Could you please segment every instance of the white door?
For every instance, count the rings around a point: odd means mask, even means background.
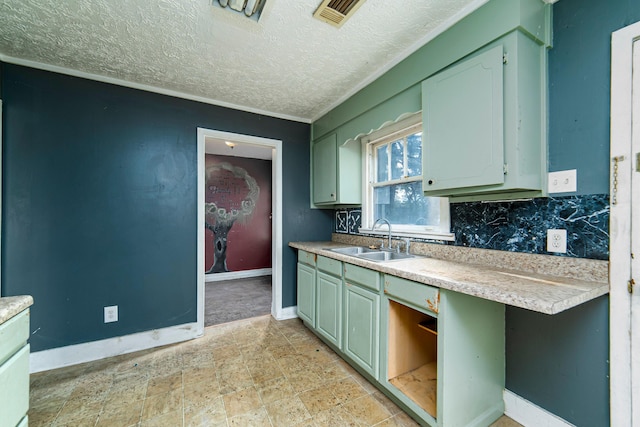
[[[631,306],[631,398],[632,426],[640,426],[640,41],[636,40],[633,44],[632,101],[632,122],[631,126],[632,146],[631,154],[632,154],[631,164],[633,168],[631,175],[631,233],[631,277],[632,283]]]
[[[611,99],[611,179],[610,192],[611,196],[610,247],[610,342],[611,426],[640,427],[640,22],[612,33]]]

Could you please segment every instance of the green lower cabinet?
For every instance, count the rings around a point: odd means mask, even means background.
[[[505,379],[504,339],[505,335],[504,305],[475,297],[414,283],[428,289],[427,294],[437,291],[439,302],[438,310],[434,312],[418,301],[412,304],[405,303],[410,299],[411,287],[387,286],[387,282],[396,283],[398,278],[388,281],[385,275],[385,288],[381,306],[381,343],[380,384],[423,424],[435,427],[458,426],[488,426],[504,413],[503,394]]]
[[[0,427],[12,427],[26,425],[27,415],[29,408],[29,368],[30,346],[27,342],[29,335],[29,328],[30,310],[26,309],[0,325]]]
[[[299,317],[304,321],[308,323],[310,327],[315,327],[316,316],[315,312],[316,300],[316,268],[300,262],[297,265],[297,312]]]
[[[379,343],[379,316],[380,298],[379,294],[345,281],[344,304],[345,340],[343,352],[348,356],[364,370],[374,378],[378,379]]]
[[[437,427],[461,426],[478,427],[490,425],[504,413],[503,393],[505,384],[505,309],[503,304],[455,292],[449,291],[320,256],[316,258],[300,250],[298,268],[298,315],[310,329],[422,425]]]
[[[318,271],[316,281],[316,331],[325,337],[328,341],[339,349],[342,348],[342,336],[341,332],[342,318],[342,278],[340,278]]]

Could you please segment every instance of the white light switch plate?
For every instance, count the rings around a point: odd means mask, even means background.
[[[110,306],[104,307],[104,323],[118,322],[118,306],[116,305],[114,306]]]
[[[567,231],[564,229],[547,229],[547,252],[566,253],[567,241]]]
[[[563,171],[551,172],[548,175],[548,194],[556,193],[577,192],[577,169],[567,170]]]

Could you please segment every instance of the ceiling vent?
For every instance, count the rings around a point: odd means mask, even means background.
[[[318,8],[313,15],[314,17],[337,27],[341,27],[344,22],[352,16],[365,0],[323,0]]]

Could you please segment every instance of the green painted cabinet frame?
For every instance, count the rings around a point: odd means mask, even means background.
[[[362,167],[361,146],[359,142],[351,142],[340,144],[334,132],[314,142],[312,148],[312,203],[319,206],[326,205],[348,205],[361,203],[361,183],[362,179],[361,174]]]
[[[457,65],[428,79],[422,84],[423,102],[423,126],[425,130],[423,148],[424,191],[430,193],[435,191],[487,185],[500,185],[504,183],[503,90],[503,50],[501,45]]]
[[[313,192],[313,202],[318,205],[323,204],[332,204],[337,202],[337,142],[335,133],[330,135],[320,140],[313,144],[313,174],[312,178]]]
[[[19,425],[26,425],[28,418],[27,414],[29,407],[29,362],[30,346],[27,342],[29,335],[30,310],[26,309],[0,325],[0,426],[13,427]]]
[[[505,382],[505,310],[502,304],[455,292],[441,289],[319,256],[317,260],[308,252],[298,251],[298,314],[307,326],[400,406],[423,424],[435,427],[489,425],[504,413],[503,393]],[[390,300],[437,319],[437,375],[436,418],[430,415],[388,381],[389,316]],[[341,265],[344,278],[338,277]],[[385,286],[379,286],[382,278]],[[412,351],[403,348],[399,351]]]
[[[338,349],[342,349],[342,278],[330,275],[318,270],[316,284],[316,331],[322,335]]]
[[[504,413],[503,393],[505,381],[505,359],[504,352],[505,334],[504,305],[498,303],[459,293],[440,289],[440,300],[437,314],[425,308],[418,311],[437,319],[437,378],[436,417],[432,416],[414,402],[388,381],[388,358],[384,351],[389,345],[389,301],[394,301],[404,305],[404,298],[398,298],[386,290],[383,295],[381,309],[381,358],[379,380],[385,390],[407,410],[426,424],[433,427],[462,426],[488,426]],[[410,308],[416,310],[421,304],[412,304]]]
[[[299,253],[297,268],[297,310],[298,316],[312,327],[315,327],[316,317],[315,311],[316,303],[316,271],[315,267],[301,262],[303,258]]]
[[[344,352],[348,356],[371,376],[378,380],[379,352],[379,319],[380,297],[379,292],[373,292],[345,280],[344,303],[344,327],[345,333]]]
[[[517,30],[489,44],[475,53],[422,82],[423,124],[423,190],[427,196],[450,196],[452,202],[468,200],[488,200],[544,196],[546,192],[546,123],[544,114],[546,103],[546,47]]]

